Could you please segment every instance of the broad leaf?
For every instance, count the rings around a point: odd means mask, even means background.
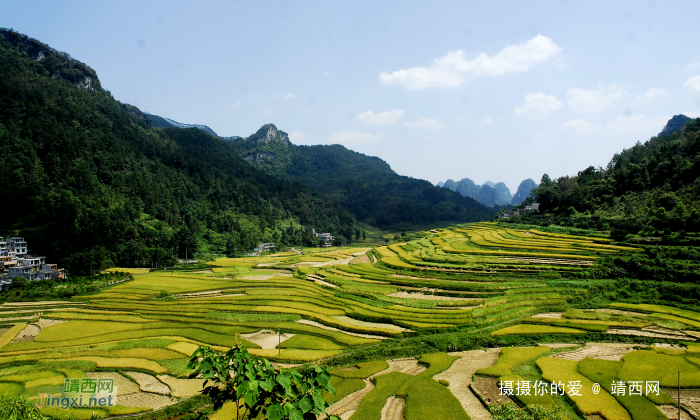
[[[285,415],[285,411],[284,410],[281,406],[277,405],[273,405],[267,408],[267,418],[270,420],[278,420],[282,419]]]
[[[299,407],[302,411],[304,414],[312,409],[314,405],[312,401],[309,397],[305,397],[299,401]]]
[[[320,392],[314,392],[313,394],[313,398],[314,404],[317,409],[322,412],[325,411],[325,402]]]
[[[291,380],[289,376],[284,374],[285,373],[280,373],[277,377],[277,382],[285,388],[285,390],[288,390],[291,384]]]
[[[303,414],[300,410],[296,409],[295,409],[291,411],[289,415],[289,420],[304,420],[303,418]]]
[[[258,393],[253,391],[249,391],[245,393],[245,395],[244,400],[249,407],[253,407],[258,401]]]

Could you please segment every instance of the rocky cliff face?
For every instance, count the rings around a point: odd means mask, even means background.
[[[57,79],[64,80],[78,87],[89,91],[102,89],[99,80],[95,71],[83,63],[72,58],[69,54],[55,50],[47,45],[27,36],[13,31],[14,30],[0,28],[0,42],[4,42],[16,51],[24,54],[40,65],[37,68],[33,69],[39,73]]]
[[[257,134],[263,134],[257,138],[252,139],[251,142],[254,144],[267,143],[276,138],[286,145],[290,144],[288,134],[284,132],[279,130],[272,124],[268,124],[259,130]]]

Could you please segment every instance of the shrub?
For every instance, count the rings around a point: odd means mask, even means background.
[[[34,403],[21,396],[12,396],[0,395],[0,418],[11,420],[48,420],[35,405]]]
[[[496,405],[489,407],[492,420],[564,420],[568,418],[562,406],[557,405],[551,408],[543,407],[532,407],[520,408],[516,405],[512,403],[507,403],[500,405]]]

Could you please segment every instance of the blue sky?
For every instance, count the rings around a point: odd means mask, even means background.
[[[614,153],[658,133],[669,118],[678,113],[700,117],[700,50],[695,46],[700,36],[700,2],[694,1],[459,1],[361,1],[343,2],[299,1],[63,1],[1,1],[0,26],[11,27],[70,55],[96,69],[102,84],[119,100],[180,122],[206,124],[221,135],[249,135],[268,122],[289,133],[295,144],[342,144],[355,151],[384,158],[398,173],[435,182],[468,177],[479,183],[504,181],[513,193],[522,179],[573,174],[590,165],[605,166]]]

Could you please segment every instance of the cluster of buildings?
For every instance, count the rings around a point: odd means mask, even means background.
[[[539,203],[532,203],[527,205],[522,208],[515,209],[498,214],[497,216],[499,219],[503,219],[512,217],[520,215],[526,213],[526,212],[537,211],[539,210]]]
[[[9,287],[12,278],[21,277],[30,281],[47,280],[52,280],[65,278],[65,274],[63,269],[59,269],[56,264],[47,264],[44,256],[28,255],[28,250],[27,243],[23,237],[12,237],[6,238],[0,237],[0,275],[3,289]]]

